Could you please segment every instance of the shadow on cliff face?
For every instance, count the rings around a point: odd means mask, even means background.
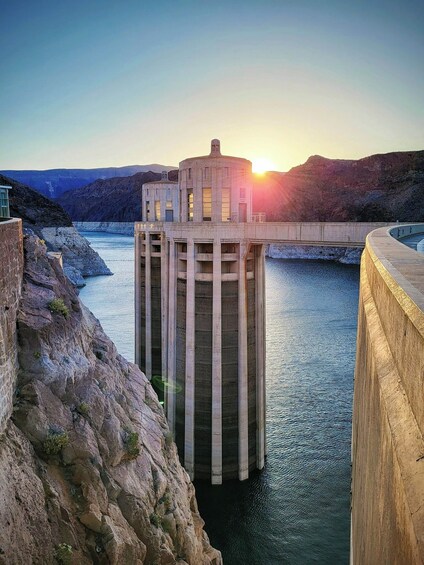
[[[221,564],[221,554],[210,546],[197,506],[193,486],[178,460],[176,448],[156,396],[143,373],[117,353],[115,346],[104,333],[98,321],[79,301],[74,289],[65,276],[57,260],[47,256],[45,246],[33,235],[25,237],[25,269],[20,311],[18,317],[20,374],[13,417],[0,444],[0,563],[93,563],[158,563]]]

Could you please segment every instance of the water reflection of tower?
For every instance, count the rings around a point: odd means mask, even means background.
[[[246,479],[251,471],[264,465],[265,441],[264,245],[251,243],[245,235],[246,222],[252,222],[252,183],[251,162],[244,159],[221,155],[219,140],[212,140],[211,155],[186,159],[180,163],[178,185],[172,184],[153,187],[152,183],[143,186],[143,199],[149,202],[149,210],[159,210],[159,216],[143,216],[144,222],[136,224],[136,361],[150,378],[161,374],[165,382],[165,407],[170,426],[174,433],[180,457],[191,478],[211,480],[215,485],[232,478]],[[180,222],[162,221],[171,218],[160,211],[172,210],[172,218],[179,218]]]

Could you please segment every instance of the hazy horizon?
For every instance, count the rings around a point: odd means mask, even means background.
[[[42,170],[62,168],[97,168],[126,166],[130,163],[179,163],[183,158],[208,153],[211,138],[221,138],[223,154],[267,160],[273,170],[286,171],[316,154],[335,159],[356,159],[379,153],[419,150],[424,144],[424,69],[424,13],[418,0],[345,3],[334,0],[319,3],[303,0],[293,3],[281,0],[209,2],[159,0],[155,3],[130,1],[120,4],[110,1],[61,3],[45,0],[35,5],[21,0],[2,4],[3,30],[0,37],[2,89],[0,95],[3,135],[0,141],[0,170]]]

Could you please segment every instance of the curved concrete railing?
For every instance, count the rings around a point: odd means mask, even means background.
[[[351,563],[361,565],[380,563],[414,564],[424,562],[424,322],[424,256],[409,248],[394,238],[409,235],[404,225],[391,228],[380,228],[368,235],[361,263],[361,272],[352,439],[352,520]],[[424,232],[424,224],[419,229]]]

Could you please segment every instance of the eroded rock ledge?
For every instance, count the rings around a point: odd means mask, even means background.
[[[71,564],[169,564],[218,565],[222,563],[220,553],[211,547],[198,511],[193,486],[181,465],[161,407],[148,381],[138,368],[121,357],[92,314],[82,305],[56,259],[47,256],[45,246],[34,236],[25,237],[25,269],[21,305],[18,317],[20,374],[13,417],[0,441],[0,562],[8,565],[22,563],[54,564],[62,554]]]

